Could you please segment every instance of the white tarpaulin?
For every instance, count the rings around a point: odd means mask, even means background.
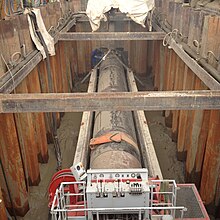
[[[119,9],[122,13],[126,13],[128,17],[129,17],[134,21],[139,24],[145,27],[145,22],[148,12],[153,9],[155,5],[154,0],[89,0],[87,5],[87,9],[86,11],[87,15],[89,18],[91,26],[93,31],[95,31],[99,28],[100,24],[100,22],[102,19],[106,20],[104,13],[108,12],[111,8],[119,8]]]
[[[36,18],[36,22],[39,30],[41,33],[47,47],[49,55],[54,56],[55,54],[54,40],[52,36],[48,33],[44,24],[41,14],[40,9],[37,9],[35,8],[30,11],[35,14]],[[25,13],[29,14],[28,15],[28,20],[30,33],[32,40],[36,46],[36,47],[41,53],[44,59],[46,58],[46,54],[43,46],[38,37],[33,23],[30,17],[28,9]]]

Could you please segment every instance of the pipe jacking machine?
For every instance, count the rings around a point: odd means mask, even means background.
[[[188,219],[209,219],[207,213],[196,189],[193,184],[176,184],[175,180],[165,180],[160,172],[153,172],[155,166],[159,166],[156,159],[155,151],[150,152],[149,143],[149,137],[142,135],[145,134],[142,120],[147,120],[140,117],[141,112],[119,111],[108,111],[89,113],[93,120],[85,117],[87,122],[89,120],[93,122],[85,125],[88,132],[83,131],[79,133],[88,135],[79,135],[79,139],[83,139],[83,141],[78,140],[76,152],[78,158],[82,158],[82,162],[75,159],[72,167],[58,172],[53,176],[49,189],[49,206],[52,219],[86,219],[90,220],[109,219],[173,219],[177,218]],[[126,65],[123,58],[124,52],[112,50],[107,52],[93,69],[96,74],[91,74],[90,82],[92,82],[92,77],[97,77],[97,84],[95,85],[96,79],[93,83],[96,88],[96,92],[123,92],[132,91],[133,73]],[[148,158],[146,163],[142,162]],[[147,141],[140,141],[147,138]]]

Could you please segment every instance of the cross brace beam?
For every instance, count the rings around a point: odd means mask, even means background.
[[[59,36],[59,40],[62,41],[81,41],[100,40],[104,41],[119,40],[163,40],[163,39],[165,36],[165,32],[71,32],[73,33],[70,32],[66,33],[60,33]]]
[[[37,112],[72,112],[95,111],[107,111],[111,110],[126,111],[149,110],[179,110],[184,109],[188,110],[203,109],[220,109],[220,91],[200,90],[202,91],[186,91],[152,92],[135,92],[99,93],[57,93],[53,94],[49,93],[39,94],[0,94],[0,113]]]

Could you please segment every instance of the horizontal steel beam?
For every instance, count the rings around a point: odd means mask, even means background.
[[[108,16],[108,21],[113,22],[125,22],[132,21],[133,23],[133,20],[125,15],[123,14],[118,14],[117,16],[117,14],[113,16],[112,15]],[[89,20],[88,16],[82,16],[81,18],[77,19],[77,23],[85,22],[89,22]]]
[[[119,40],[163,40],[163,39],[165,36],[165,32],[71,32],[68,33],[60,33],[59,36],[59,40],[62,41],[83,41],[100,40],[104,41]]]
[[[64,93],[24,94],[0,94],[0,113],[38,112],[72,112],[95,111],[107,111],[112,110],[125,111],[148,110],[175,110],[186,109],[190,110],[201,109],[220,109],[220,91],[215,91],[206,90],[202,91],[181,91],[159,92],[155,92],[151,91],[147,92],[127,92],[105,93],[107,92],[99,93]]]

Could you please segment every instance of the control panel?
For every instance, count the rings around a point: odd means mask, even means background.
[[[122,208],[128,207],[132,208],[139,207],[144,207],[149,206],[149,198],[150,190],[148,182],[148,169],[125,169],[105,170],[99,169],[101,170],[87,170],[87,187],[86,191],[88,208]],[[148,212],[146,211],[142,214],[146,217],[148,216]],[[108,213],[107,210],[102,213]]]

